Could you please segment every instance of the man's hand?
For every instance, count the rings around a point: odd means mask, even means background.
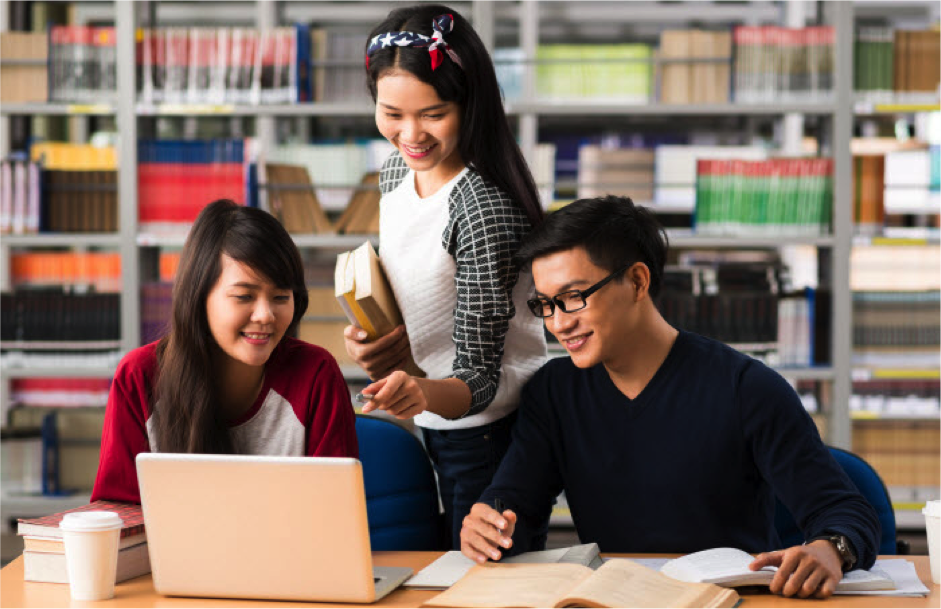
[[[824,540],[818,540],[806,545],[796,546],[783,550],[759,554],[749,566],[751,570],[755,571],[769,565],[779,567],[770,585],[770,592],[790,597],[795,596],[806,598],[812,596],[823,599],[831,596],[842,577],[842,561],[838,552],[831,542]]]
[[[504,510],[502,514],[486,504],[478,503],[473,505],[469,514],[464,518],[461,533],[461,550],[463,554],[478,563],[484,563],[489,559],[498,560],[503,556],[499,548],[509,549],[512,545],[512,536],[517,519],[516,514],[511,510]]]
[[[346,350],[352,359],[375,381],[386,377],[392,372],[403,368],[410,354],[410,345],[407,334],[403,325],[398,326],[388,334],[370,342],[366,342],[366,331],[351,325],[345,328],[344,333]]]

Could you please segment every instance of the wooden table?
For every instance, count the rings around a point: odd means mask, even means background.
[[[155,593],[150,575],[142,576],[116,586],[115,598],[100,602],[71,601],[68,585],[23,582],[23,560],[21,555],[0,571],[0,607],[253,607],[303,607],[334,606],[311,603],[258,601],[254,600],[206,599],[167,597]],[[770,594],[744,594],[742,607],[941,607],[941,588],[931,582],[928,556],[901,557],[914,562],[920,578],[931,591],[927,597],[914,598],[875,596],[835,596],[825,601],[810,599],[790,599]],[[416,572],[440,556],[440,552],[375,552],[374,561],[375,566],[404,566],[412,568]],[[411,590],[400,588],[371,607],[416,607],[438,592]],[[886,556],[879,558],[898,558]]]

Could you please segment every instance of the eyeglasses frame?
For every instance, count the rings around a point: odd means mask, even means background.
[[[636,263],[632,263],[624,266],[610,274],[598,282],[584,290],[574,289],[561,292],[551,297],[536,297],[528,300],[527,305],[535,317],[545,319],[552,317],[555,314],[557,306],[563,313],[573,313],[582,310],[588,306],[587,298],[602,288],[615,278],[629,269]],[[573,293],[578,293],[582,299],[583,305],[577,309],[567,310],[559,297],[565,294],[570,294]],[[549,315],[538,315],[534,310],[534,306],[537,302],[541,305],[548,301],[551,311]]]

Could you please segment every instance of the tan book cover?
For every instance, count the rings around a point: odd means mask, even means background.
[[[335,295],[351,323],[367,332],[367,340],[372,341],[387,334],[403,323],[401,314],[380,260],[371,243],[367,241],[355,250],[342,253],[338,256],[335,272]],[[410,358],[404,369],[413,376],[424,376],[424,372],[420,370]]]
[[[428,600],[422,606],[433,607],[735,607],[741,598],[735,591],[710,584],[688,583],[673,579],[632,561],[624,559],[611,559],[595,571],[585,566],[574,564],[510,564],[490,563],[474,566],[468,574],[448,590]]]

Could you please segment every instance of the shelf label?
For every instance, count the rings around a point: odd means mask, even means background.
[[[874,107],[875,112],[884,113],[906,113],[933,112],[941,110],[941,104],[933,103],[921,104],[913,103],[911,104],[876,104]]]
[[[150,114],[195,115],[227,115],[233,113],[235,109],[234,105],[228,104],[161,104],[156,106],[146,107],[143,112]]]
[[[108,104],[71,104],[67,106],[67,112],[70,114],[107,114],[113,112],[113,108]]]
[[[941,370],[919,369],[900,369],[885,368],[872,370],[871,379],[905,379],[932,380],[941,378]]]

